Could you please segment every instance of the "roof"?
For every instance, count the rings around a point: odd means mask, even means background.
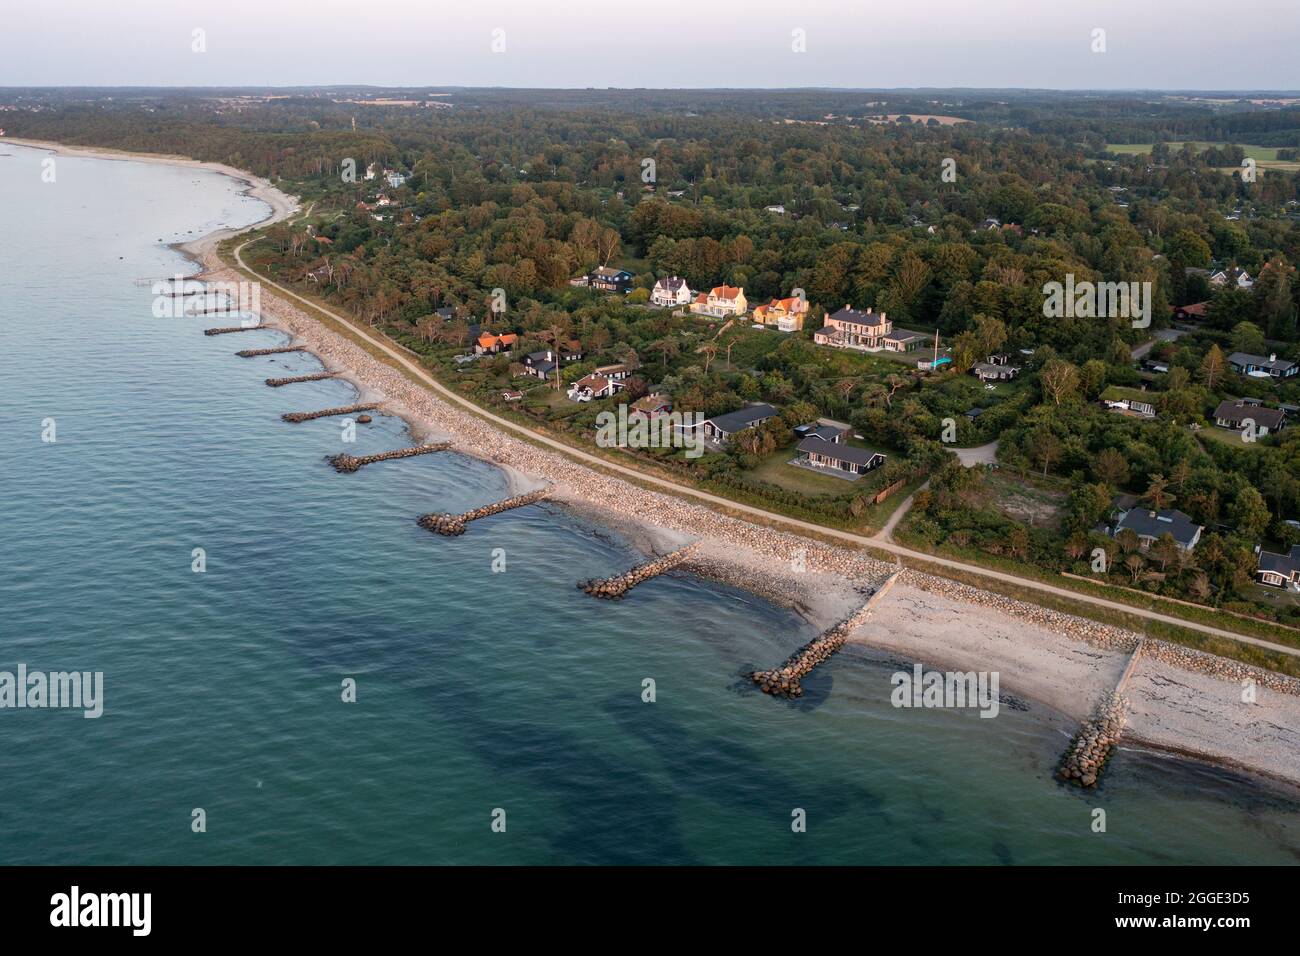
[[[626,277],[631,278],[631,274],[625,270],[619,270],[602,266],[591,271],[590,275],[597,277],[611,279],[622,277]]]
[[[655,395],[653,394],[644,396],[633,403],[632,409],[642,411],[650,411],[671,405],[671,399],[663,395]]]
[[[490,347],[498,343],[507,345],[512,344],[518,339],[516,333],[506,333],[499,335],[488,332],[482,332],[478,338],[478,343],[484,347]]]
[[[773,406],[763,403],[758,403],[737,410],[713,417],[708,420],[715,428],[728,434],[733,433],[753,424],[775,417],[778,413]]]
[[[1273,430],[1279,428],[1285,420],[1285,413],[1279,409],[1273,409],[1246,403],[1242,400],[1225,400],[1215,409],[1214,418],[1240,424],[1249,418],[1257,425]]]
[[[759,308],[765,310],[773,310],[796,313],[805,312],[809,309],[806,300],[796,296],[784,298],[775,298]]]
[[[820,419],[799,426],[794,430],[798,434],[810,437],[814,436],[827,441],[831,441],[849,431],[851,426],[843,423],[827,419]]]
[[[1287,360],[1281,360],[1272,355],[1268,357],[1240,352],[1234,352],[1229,355],[1230,364],[1244,366],[1254,366],[1272,371],[1283,372],[1295,365],[1295,363]]]
[[[714,287],[709,293],[711,297],[733,300],[739,297],[743,293],[743,288],[723,285],[724,286]]]
[[[675,292],[686,286],[686,281],[679,277],[674,276],[668,278],[660,279],[655,283],[655,288],[671,292]]]
[[[802,453],[817,453],[837,460],[859,465],[867,465],[878,453],[866,449],[840,444],[832,443],[814,435],[803,439],[797,446],[798,451]]]
[[[1175,541],[1186,546],[1195,539],[1200,528],[1188,515],[1175,509],[1158,511],[1153,511],[1142,508],[1133,508],[1122,515],[1116,524],[1115,529],[1117,533],[1121,530],[1130,529],[1140,536],[1158,539],[1167,533],[1172,535]]]
[[[905,329],[894,328],[889,334],[885,336],[886,340],[903,342],[916,340],[929,339],[928,334]]]
[[[972,368],[972,371],[977,374],[982,373],[992,375],[1014,374],[1019,370],[1014,366],[990,363],[976,363]]]
[[[1295,545],[1287,555],[1264,551],[1259,552],[1258,571],[1269,571],[1286,576],[1300,573],[1300,545]]]
[[[847,305],[828,317],[828,321],[835,321],[874,327],[883,325],[887,321],[885,313],[875,313],[870,307],[866,310],[856,310]]]
[[[1207,315],[1208,306],[1208,302],[1204,301],[1196,303],[1190,304],[1179,307],[1171,307],[1173,312],[1180,312],[1203,317]]]
[[[576,382],[574,387],[578,389],[589,389],[594,392],[602,391],[609,386],[610,380],[604,377],[593,374],[589,374]]]

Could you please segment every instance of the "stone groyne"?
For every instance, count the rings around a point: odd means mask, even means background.
[[[252,349],[242,350],[235,353],[238,357],[245,358],[286,353],[301,352],[306,351],[306,347],[302,345],[291,345],[285,346],[257,349]]]
[[[344,453],[326,458],[339,473],[354,473],[366,465],[379,462],[407,458],[442,451],[452,446],[450,442],[438,442],[424,445],[410,447],[373,455],[357,457]]]
[[[421,527],[445,536],[458,536],[464,533],[469,522],[534,503],[546,497],[549,489],[541,489],[505,499],[458,515],[447,513],[432,513],[423,515],[417,519]]]
[[[1058,777],[1085,787],[1094,787],[1120,739],[1126,719],[1127,698],[1118,692],[1107,692],[1090,718],[1084,722],[1065,753],[1058,771]]]
[[[269,378],[265,380],[265,384],[270,387],[279,387],[290,384],[323,380],[333,378],[336,374],[332,372],[324,371],[323,372],[308,374],[299,376],[275,378]]]
[[[688,559],[699,545],[692,544],[637,566],[622,574],[604,579],[595,579],[579,582],[577,586],[588,594],[600,598],[611,599],[623,596],[628,590],[681,564]]]
[[[893,586],[898,579],[900,572],[895,572],[876,590],[862,607],[848,618],[832,627],[797,650],[780,667],[750,673],[751,680],[766,693],[792,699],[802,695],[801,680],[819,664],[828,659],[843,646],[857,627],[864,623],[873,608]]]
[[[281,419],[287,422],[296,423],[327,417],[351,414],[356,412],[374,410],[380,407],[380,403],[362,403],[346,406],[330,408],[317,411],[305,412],[291,412],[282,414]]]
[[[203,331],[206,336],[211,336],[258,330],[266,328],[266,326],[258,325],[223,327],[210,328]]]

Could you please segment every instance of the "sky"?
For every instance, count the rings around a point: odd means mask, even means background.
[[[290,86],[356,84],[403,86],[628,87],[1022,87],[1065,89],[1300,89],[1300,1],[1255,0],[1236,6],[1217,0],[610,0],[377,0],[9,0],[0,11],[0,86]],[[1097,30],[1104,31],[1104,51],[1095,51]]]

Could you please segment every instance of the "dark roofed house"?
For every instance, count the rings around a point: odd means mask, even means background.
[[[767,403],[755,403],[740,409],[707,419],[691,428],[701,428],[706,438],[721,443],[729,441],[736,433],[762,424],[778,415],[777,409]]]
[[[846,440],[851,429],[847,424],[824,418],[820,418],[815,421],[798,426],[793,430],[797,438],[801,439],[814,436],[832,443],[840,443]]]
[[[1275,353],[1266,357],[1248,353],[1232,352],[1227,359],[1234,372],[1245,376],[1256,377],[1287,378],[1296,375],[1300,368],[1295,362],[1279,359]]]
[[[1256,436],[1264,436],[1282,429],[1286,422],[1286,415],[1282,410],[1266,408],[1249,399],[1224,400],[1217,408],[1214,414],[1216,424],[1224,428],[1240,431],[1245,428],[1248,421],[1254,423]]]
[[[586,277],[588,286],[595,289],[614,292],[626,292],[630,289],[634,276],[626,270],[618,270],[602,266],[591,271]]]
[[[842,442],[829,441],[816,435],[810,435],[799,442],[797,449],[800,456],[798,463],[806,467],[842,472],[848,475],[856,477],[884,464],[886,456],[866,449],[850,446]]]
[[[971,369],[971,373],[984,382],[993,381],[1009,381],[1015,377],[1020,370],[1018,366],[1011,365],[1008,356],[1004,355],[990,355],[985,362],[975,364]]]
[[[1290,553],[1286,555],[1265,551],[1259,552],[1256,576],[1261,584],[1281,588],[1294,588],[1300,591],[1300,544],[1292,547]]]
[[[1196,525],[1189,515],[1174,509],[1157,511],[1138,507],[1120,512],[1111,536],[1116,537],[1122,530],[1132,530],[1138,537],[1141,549],[1146,550],[1166,534],[1170,534],[1177,545],[1184,550],[1191,551],[1199,541],[1203,526]]]

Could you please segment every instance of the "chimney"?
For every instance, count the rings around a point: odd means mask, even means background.
[[[1269,360],[1271,362],[1275,362],[1277,359],[1276,353],[1270,353]]]

